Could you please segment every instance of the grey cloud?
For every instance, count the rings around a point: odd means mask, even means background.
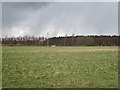
[[[46,2],[39,2],[41,3],[37,2],[3,2],[3,8],[5,8],[6,7],[8,9],[7,7],[12,8],[13,10],[13,8],[17,10],[22,10],[20,11],[25,10],[30,10],[31,9],[32,10],[39,9],[44,6],[46,6],[50,3]]]
[[[4,2],[119,2],[119,0],[1,0]]]
[[[3,28],[10,27],[16,24],[25,20],[26,20],[27,16],[30,12],[35,13],[37,10],[42,8],[43,7],[47,6],[49,4],[47,2],[43,2],[39,3],[35,2],[3,2],[2,5],[2,14],[3,18],[2,16],[3,20],[2,18]]]
[[[0,1],[0,39],[2,36],[2,3]]]
[[[66,34],[70,35],[74,33],[75,34],[85,34],[83,35],[90,34],[117,34],[117,3],[105,3],[89,2],[85,3],[81,2],[77,3],[78,2],[69,2],[49,3],[41,3],[43,2],[35,3],[7,3],[7,5],[6,2],[3,5],[3,34],[6,35],[11,35],[6,33],[8,32],[6,31],[12,32],[10,31],[14,26],[14,29],[21,28],[17,30],[27,30],[25,31],[20,33],[25,33],[28,35],[30,35],[45,36],[48,31],[50,35],[51,36],[67,35]],[[12,35],[13,31],[11,34]]]

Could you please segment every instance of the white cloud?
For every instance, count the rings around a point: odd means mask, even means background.
[[[14,27],[10,28],[8,32],[3,32],[3,38],[5,34],[6,37],[7,36],[12,36],[16,37],[28,35],[30,34],[30,29],[26,27]]]

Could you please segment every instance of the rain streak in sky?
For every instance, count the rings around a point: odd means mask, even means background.
[[[75,34],[76,35],[117,35],[118,33],[118,9],[117,2],[3,2],[2,5],[2,35],[3,37],[10,36],[15,36],[15,37],[28,35],[29,36],[46,36],[48,32],[50,37],[57,36],[62,36]]]

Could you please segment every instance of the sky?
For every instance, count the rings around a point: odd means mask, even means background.
[[[47,36],[47,33],[49,33],[49,37],[55,37],[59,36],[72,35],[72,34],[77,35],[117,35],[118,33],[118,3],[116,2],[3,2],[2,5],[2,36],[4,37],[8,36],[12,36],[16,37],[28,35],[26,36]]]
[[[1,6],[2,8],[2,3],[0,1],[0,40],[2,36],[2,9]]]

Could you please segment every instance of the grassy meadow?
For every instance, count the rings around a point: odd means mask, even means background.
[[[79,47],[51,47],[31,46],[3,46],[2,49],[2,80],[2,84],[4,88],[114,88],[118,87],[118,47],[114,46],[98,46],[92,47],[88,46],[88,47],[83,46]]]

